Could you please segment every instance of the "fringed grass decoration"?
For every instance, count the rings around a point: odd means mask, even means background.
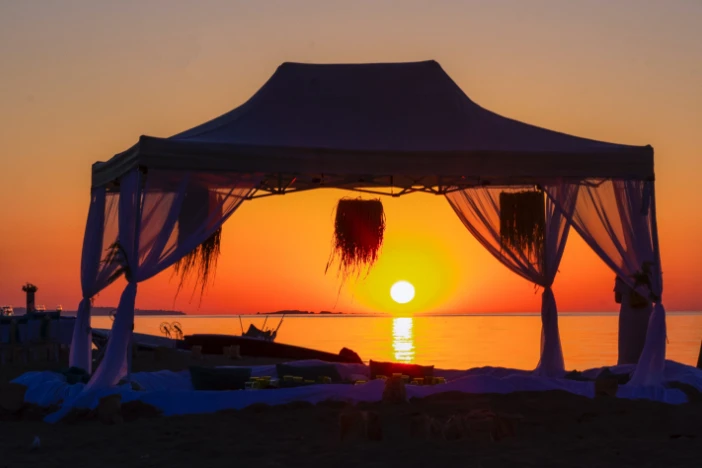
[[[219,228],[205,241],[174,264],[174,269],[173,274],[180,277],[180,282],[176,294],[177,297],[185,282],[192,274],[196,273],[196,289],[198,284],[200,285],[200,296],[204,295],[205,290],[209,281],[210,275],[215,273],[218,259],[220,254],[221,238],[221,228]]]
[[[120,242],[116,241],[106,249],[106,254],[102,262],[106,265],[116,264],[118,265],[113,274],[108,279],[108,285],[113,282],[123,274],[124,274],[127,281],[131,281],[132,277],[131,270],[128,265],[126,252]]]
[[[344,198],[339,200],[336,210],[332,253],[325,269],[325,274],[338,256],[339,262],[339,273],[344,280],[354,274],[359,275],[364,269],[369,270],[377,260],[382,243],[385,230],[385,215],[381,199],[364,200],[360,198],[354,199]]]
[[[189,188],[181,209],[178,220],[178,245],[192,240],[192,236],[199,231],[208,227],[208,223],[219,220],[222,209],[221,201],[215,192],[211,191],[206,187],[194,185]],[[174,264],[173,275],[179,277],[179,285],[176,293],[177,297],[188,278],[194,275],[196,279],[193,295],[200,286],[200,301],[212,276],[215,273],[221,245],[221,226],[206,240],[179,260]],[[218,209],[220,216],[214,216]]]
[[[541,264],[543,260],[545,233],[545,203],[543,190],[530,190],[517,192],[500,192],[500,233],[502,246],[516,250],[525,254],[534,262]]]

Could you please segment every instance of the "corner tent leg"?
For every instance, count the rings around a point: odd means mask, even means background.
[[[133,332],[134,328],[132,325],[132,335],[129,340],[127,352],[127,373],[126,371],[127,380],[131,380],[132,370],[132,366],[134,354],[134,349]]]
[[[547,286],[542,295],[542,310],[541,312],[542,324],[541,354],[539,363],[536,370],[536,374],[548,377],[562,377],[565,373],[565,369],[559,332],[557,310],[554,294],[551,288]]]
[[[92,335],[90,325],[91,304],[89,298],[83,298],[80,303],[78,309],[72,337],[69,359],[69,366],[79,368],[85,370],[89,375],[92,370]]]
[[[662,384],[664,380],[666,345],[666,339],[667,335],[665,310],[662,304],[655,303],[649,322],[645,345],[641,356],[628,385],[635,386],[656,386]]]
[[[130,282],[122,293],[106,350],[102,362],[84,390],[110,387],[118,383],[121,378],[126,375],[128,364],[127,360],[129,344],[132,338],[134,319],[134,311],[137,288],[137,283]]]

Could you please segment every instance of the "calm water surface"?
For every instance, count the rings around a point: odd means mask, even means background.
[[[496,366],[529,369],[537,365],[540,342],[540,317],[536,315],[466,315],[462,316],[405,317],[333,316],[286,316],[278,334],[277,342],[298,345],[336,353],[344,347],[353,349],[365,360],[387,360],[436,365],[441,368],[466,368],[482,366]],[[616,314],[561,314],[558,319],[564,355],[567,369],[578,369],[617,364],[617,328],[618,318]],[[696,364],[702,337],[702,313],[674,313],[668,315],[668,359],[692,365]],[[238,316],[174,316],[170,317],[136,317],[135,332],[159,335],[159,325],[163,322],[179,321],[185,334],[204,333],[240,334],[241,330]],[[264,316],[240,316],[245,330],[251,322],[260,328],[263,324]],[[96,328],[109,328],[111,323],[108,317],[95,317],[92,325]],[[266,326],[276,328],[281,316],[270,316]]]

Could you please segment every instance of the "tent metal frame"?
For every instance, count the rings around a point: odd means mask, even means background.
[[[512,188],[521,187],[534,187],[547,182],[543,179],[538,180],[519,178],[498,181],[482,179],[478,177],[447,177],[428,175],[414,177],[378,176],[350,176],[290,174],[277,173],[267,176],[247,199],[255,199],[325,188],[345,190],[397,198],[401,196],[416,193],[425,193],[435,195],[444,195],[467,188],[483,186]],[[602,181],[587,181],[580,178],[575,178],[585,184],[598,184]]]
[[[469,186],[482,185],[476,180],[467,183],[466,178],[460,178],[450,177],[446,178],[426,176],[422,176],[415,178],[403,178],[406,183],[398,186],[394,176],[371,176],[365,177],[324,175],[320,177],[286,174],[278,174],[264,179],[248,199],[262,198],[277,195],[281,195],[323,188],[332,188],[393,197],[398,197],[412,193],[427,193],[437,195],[443,195]],[[426,179],[433,179],[439,184],[433,184]],[[390,189],[390,192],[380,190],[381,188]]]
[[[503,180],[498,183],[478,178],[422,176],[414,178],[402,177],[405,183],[398,185],[394,176],[372,176],[368,177],[323,175],[322,177],[314,177],[297,174],[281,174],[272,175],[264,179],[248,198],[249,200],[325,188],[336,189],[386,196],[395,198],[413,193],[425,193],[435,195],[444,195],[468,188],[484,186],[507,188],[532,187],[539,187],[548,181],[545,180],[519,179]],[[576,180],[583,185],[596,187],[612,178],[584,179],[567,177],[562,180]]]
[[[425,193],[433,195],[444,195],[457,191],[473,187],[514,188],[539,187],[551,182],[552,178],[506,178],[498,180],[478,177],[425,175],[413,177],[405,176],[347,175],[284,173],[272,173],[266,175],[255,189],[247,198],[249,200],[325,188],[351,191],[391,197],[395,198],[414,193]],[[601,178],[563,177],[558,179],[589,186],[596,187],[608,180],[615,180],[609,177]],[[108,193],[119,192],[119,179],[105,185]],[[139,165],[139,170],[145,175],[144,181],[148,180],[148,167]],[[656,178],[648,178],[650,182]]]

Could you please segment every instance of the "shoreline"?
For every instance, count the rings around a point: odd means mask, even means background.
[[[421,313],[405,314],[379,313],[339,313],[321,314],[317,313],[303,314],[287,314],[286,318],[304,317],[367,318],[415,318],[438,317],[444,318],[457,317],[488,317],[493,316],[497,317],[514,316],[531,316],[540,317],[540,312],[477,312],[475,313]],[[184,313],[173,315],[158,315],[136,314],[135,317],[164,317],[209,318],[231,318],[244,317],[248,318],[253,317],[262,318],[281,315],[277,313],[227,313],[217,314],[209,313],[205,314],[193,313]],[[620,312],[558,312],[558,316],[618,316]],[[671,315],[675,316],[682,315],[702,315],[702,311],[666,311],[666,315]],[[63,311],[65,316],[75,316],[75,311]],[[107,317],[107,315],[98,315],[95,317]]]

